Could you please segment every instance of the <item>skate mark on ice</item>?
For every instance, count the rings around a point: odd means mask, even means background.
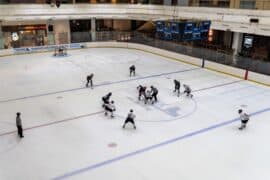
[[[190,99],[190,100],[192,103],[192,108],[187,110],[189,111],[188,112],[180,111],[184,109],[177,105],[176,106],[177,102],[175,102],[172,104],[167,104],[163,102],[160,101],[152,105],[149,104],[145,105],[144,102],[140,103],[140,101],[137,101],[132,98],[127,96],[127,99],[149,111],[157,110],[162,112],[172,118],[167,118],[160,120],[146,120],[144,119],[136,118],[136,121],[146,122],[150,122],[154,123],[159,122],[157,123],[164,122],[169,122],[179,120],[187,117],[194,113],[197,109],[197,103],[195,99]],[[116,115],[116,116],[121,118],[125,118],[125,117],[120,115]]]
[[[172,107],[165,109],[165,113],[166,112],[170,115],[174,117],[177,117],[181,114],[177,114],[179,113],[177,112],[181,110],[181,108],[176,106],[174,107]]]

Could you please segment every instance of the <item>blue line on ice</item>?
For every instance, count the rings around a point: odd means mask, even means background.
[[[138,155],[151,150],[162,147],[169,144],[183,140],[194,136],[199,135],[224,126],[228,125],[240,120],[239,118],[235,118],[233,119],[216,124],[212,125],[208,127],[204,128],[188,133],[184,135],[179,136],[172,139],[167,140],[160,143],[149,146],[129,153],[118,156],[114,158],[110,159],[82,168],[66,173],[57,177],[53,178],[53,180],[60,180],[72,177],[88,171],[89,171],[102,167],[127,158]],[[252,113],[251,112],[250,116],[255,116],[265,112],[270,111],[270,108],[266,108]]]
[[[190,69],[179,70],[177,71],[171,72],[158,74],[141,77],[134,78],[130,79],[120,80],[121,81],[108,82],[100,84],[95,85],[94,87],[104,86],[114,84],[139,80],[156,77],[173,74],[185,72],[195,70],[200,69],[202,68],[192,68]],[[77,88],[65,90],[52,92],[41,94],[40,94],[29,96],[18,98],[3,100],[0,101],[0,103],[5,103],[14,101],[23,100],[27,99],[40,97],[50,95],[61,93],[72,92],[72,91],[76,91],[84,89],[86,89],[86,87],[79,87],[81,88]]]

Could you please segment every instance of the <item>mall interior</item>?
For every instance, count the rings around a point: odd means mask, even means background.
[[[116,41],[126,41],[146,44],[168,50],[176,51],[180,53],[210,60],[225,64],[247,69],[264,74],[270,74],[270,1],[268,0],[0,0],[0,49],[20,48],[27,47],[52,45],[111,40]],[[202,39],[187,41],[176,41],[172,39],[161,38],[157,36],[156,27],[157,21],[172,22],[181,20],[198,22],[204,20],[210,21],[211,25],[206,38]]]

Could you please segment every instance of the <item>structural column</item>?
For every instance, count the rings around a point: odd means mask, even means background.
[[[48,20],[47,25],[47,44],[50,45],[54,45],[55,43],[54,28],[53,22],[52,20]]]
[[[243,33],[235,32],[234,31],[233,36],[232,48],[233,50],[233,57],[234,63],[236,63],[236,59],[235,56],[240,52],[241,52],[243,37]]]
[[[55,20],[54,22],[54,26],[55,42],[57,44],[67,44],[71,42],[70,27],[69,20]]]
[[[230,0],[230,8],[239,8],[240,6],[240,0]]]
[[[168,6],[172,5],[172,0],[164,0],[163,3],[163,4]]]
[[[91,35],[92,41],[96,41],[96,18],[91,18]]]
[[[2,29],[2,21],[0,21],[0,49],[4,49],[4,39]]]
[[[177,0],[177,5],[180,6],[188,6],[189,4],[189,0]]]

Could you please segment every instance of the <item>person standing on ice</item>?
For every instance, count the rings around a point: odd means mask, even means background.
[[[138,97],[139,102],[140,101],[142,96],[145,98],[145,96],[146,86],[139,85],[137,88],[139,94]]]
[[[135,72],[136,68],[135,65],[133,65],[129,67],[130,72],[130,76],[132,76],[133,73],[133,76],[135,76]]]
[[[152,101],[152,97],[153,98],[151,89],[146,87],[144,95],[145,97],[144,101],[146,105],[148,102],[149,101],[153,103]]]
[[[16,121],[17,131],[20,138],[21,138],[25,137],[23,135],[23,131],[21,117],[20,118],[21,113],[19,112],[17,112],[16,117]]]
[[[153,96],[152,104],[155,102],[157,102],[157,98],[158,90],[156,87],[152,86],[149,88],[151,88],[152,98]]]
[[[90,87],[93,89],[93,80],[92,80],[94,76],[94,75],[92,72],[91,74],[87,76],[86,81],[87,79],[86,87],[88,87],[89,85],[90,82]]]
[[[177,92],[177,95],[179,98],[180,94],[180,81],[179,81],[175,79],[174,82],[175,88],[173,92]]]
[[[249,116],[246,112],[245,114],[242,109],[239,109],[238,112],[240,116],[241,122],[241,127],[239,127],[239,130],[242,130],[246,128],[246,124],[247,124],[249,120]]]
[[[110,103],[110,98],[112,94],[110,91],[109,93],[102,97],[103,104],[102,107],[105,107],[105,105]]]
[[[191,89],[188,85],[184,84],[183,86],[185,90],[184,91],[184,95],[186,92],[186,96],[190,96],[192,99],[193,95],[191,93]]]
[[[126,124],[129,122],[133,124],[133,128],[136,129],[135,123],[134,120],[136,116],[135,115],[133,112],[132,108],[130,111],[131,112],[129,112],[127,117],[122,127],[124,129]]]
[[[113,112],[116,110],[114,103],[114,101],[112,101],[109,103],[104,105],[105,115],[106,116],[109,114],[107,113],[111,113],[111,118],[115,117],[114,116]]]

